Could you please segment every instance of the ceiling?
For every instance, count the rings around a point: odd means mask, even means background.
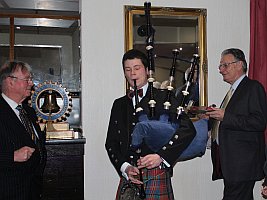
[[[0,0],[0,9],[7,10],[20,9],[32,11],[48,11],[46,10],[55,11],[65,11],[78,12],[79,10],[79,0]]]
[[[10,22],[9,18],[4,16],[11,13],[17,15],[22,15],[26,14],[31,15],[46,15],[69,16],[79,16],[79,0],[0,0],[0,32],[9,32],[9,26]],[[20,30],[21,33],[26,33],[35,31],[44,34],[50,32],[58,34],[71,34],[77,27],[79,22],[76,20],[64,20],[41,18],[21,18],[15,17],[14,24],[16,28]],[[168,19],[162,18],[153,17],[153,25],[158,26],[191,27],[191,26],[195,27],[197,23],[197,18],[189,19],[180,19],[176,17],[174,18],[168,17]],[[145,24],[145,19],[143,15],[134,19],[133,24]]]
[[[54,33],[61,34],[59,33],[65,34],[72,33],[74,29],[76,29],[78,25],[78,21],[72,19],[65,20],[42,18],[31,18],[18,17],[26,15],[29,16],[33,15],[48,16],[63,16],[68,17],[79,16],[79,0],[0,0],[0,32],[9,32],[9,25],[10,21],[8,17],[10,14],[15,15],[14,24],[17,29],[20,29],[20,32],[26,33],[28,32],[37,31],[41,33],[51,32],[51,29]]]

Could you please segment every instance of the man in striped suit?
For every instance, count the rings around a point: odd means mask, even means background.
[[[21,62],[8,62],[0,68],[0,82],[1,86],[0,105],[0,186],[0,200],[36,200],[41,199],[42,181],[42,176],[46,159],[46,153],[44,145],[45,141],[45,136],[37,123],[37,118],[34,110],[23,102],[31,93],[31,89],[33,85],[30,66],[28,64]],[[19,106],[24,111],[28,124],[26,125],[22,119],[21,120],[20,111],[16,108]],[[30,126],[32,131],[31,134],[27,126]]]

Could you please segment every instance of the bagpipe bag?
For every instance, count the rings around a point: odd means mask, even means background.
[[[172,137],[175,133],[179,126],[179,122],[170,122],[169,117],[167,113],[161,114],[158,120],[150,120],[145,113],[141,112],[139,116],[139,121],[136,125],[133,131],[132,138],[132,148],[135,149],[139,148],[144,141],[152,151],[156,152],[164,146]],[[177,161],[183,161],[203,156],[205,154],[208,137],[208,119],[199,119],[201,120],[194,121],[193,124],[196,130],[196,135],[190,144],[179,157]]]

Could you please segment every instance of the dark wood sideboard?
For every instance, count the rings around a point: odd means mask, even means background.
[[[43,196],[42,200],[84,200],[84,150],[85,138],[81,138],[79,139],[49,140],[46,142],[47,154],[47,162],[46,167],[44,173],[44,177]]]

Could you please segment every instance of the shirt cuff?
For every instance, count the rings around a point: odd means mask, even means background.
[[[121,167],[120,170],[122,172],[122,176],[125,178],[127,179],[125,180],[129,180],[129,178],[126,172],[125,171],[128,166],[129,166],[131,165],[127,162],[124,162]]]
[[[162,161],[162,162],[165,166],[169,168],[170,166],[170,165],[166,160],[161,157]]]

